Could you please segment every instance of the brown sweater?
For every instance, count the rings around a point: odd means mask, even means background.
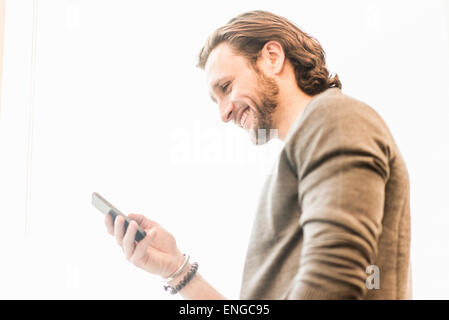
[[[411,299],[409,179],[406,166],[398,148],[386,124],[374,110],[362,102],[343,94],[340,89],[332,88],[314,97],[309,103],[290,129],[272,174],[268,178],[264,185],[247,253],[240,295],[242,299]],[[379,280],[380,288],[373,288],[374,279]],[[372,265],[377,266],[379,272],[371,275],[372,269]]]

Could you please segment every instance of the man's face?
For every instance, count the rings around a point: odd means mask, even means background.
[[[251,136],[251,140],[256,144],[262,144],[269,141],[269,137],[270,129],[274,129],[273,125],[272,115],[278,104],[278,95],[279,89],[275,80],[266,76],[262,71],[256,72],[245,57],[237,55],[233,52],[228,44],[222,43],[213,50],[209,56],[205,67],[206,77],[209,87],[211,99],[218,104],[221,117],[224,122],[234,121],[235,124],[249,132]],[[267,129],[261,131],[258,129]]]

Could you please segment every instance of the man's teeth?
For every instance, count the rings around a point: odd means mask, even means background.
[[[251,110],[247,109],[242,116],[240,123],[241,127],[244,127],[245,121],[248,115],[249,115],[249,111]]]

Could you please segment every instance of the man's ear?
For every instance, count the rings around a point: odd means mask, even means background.
[[[282,72],[284,66],[285,58],[285,54],[282,46],[279,42],[275,41],[269,41],[263,46],[261,54],[261,67],[267,75],[277,75]]]

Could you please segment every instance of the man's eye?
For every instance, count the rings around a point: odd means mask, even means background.
[[[229,86],[229,82],[227,83],[221,87],[223,93],[227,93],[226,92]]]

